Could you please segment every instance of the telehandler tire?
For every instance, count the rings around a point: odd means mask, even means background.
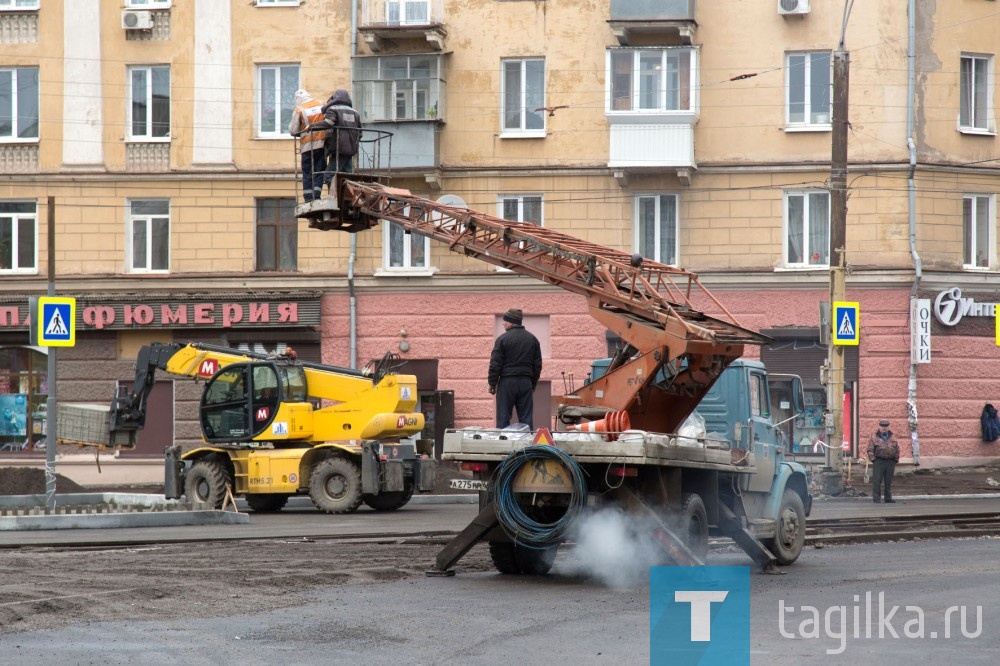
[[[224,464],[211,460],[201,460],[194,463],[186,475],[184,486],[185,496],[189,502],[208,505],[221,510],[226,496],[227,488],[232,484],[229,474]]]
[[[549,572],[554,562],[559,545],[539,549],[531,548],[510,542],[492,541],[489,544],[490,557],[498,573],[507,574],[544,575]]]
[[[391,511],[396,510],[407,504],[410,500],[414,492],[414,488],[413,484],[407,484],[404,491],[380,493],[377,495],[362,495],[362,501],[369,507],[377,511]]]
[[[806,521],[804,508],[801,497],[794,490],[786,489],[783,495],[776,526],[776,538],[764,540],[764,544],[776,558],[778,564],[784,566],[792,564],[799,556],[804,545],[806,530]]]
[[[682,507],[680,536],[689,550],[703,562],[707,556],[709,547],[708,543],[709,527],[707,511],[703,501],[697,493],[689,493],[684,495]]]
[[[258,513],[271,513],[279,511],[286,505],[289,496],[282,494],[248,494],[244,496],[247,504],[252,510]]]
[[[354,512],[362,502],[360,471],[355,463],[343,457],[332,457],[323,460],[316,464],[312,471],[309,486],[309,494],[315,506],[323,512],[334,514],[342,514]]]

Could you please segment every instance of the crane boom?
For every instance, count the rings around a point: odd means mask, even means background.
[[[529,223],[506,220],[466,208],[444,205],[380,183],[345,178],[340,184],[340,215],[311,225],[315,228],[355,232],[375,227],[382,219],[393,222],[410,232],[445,243],[453,251],[585,296],[592,316],[628,343],[603,377],[564,397],[564,405],[628,411],[634,427],[667,432],[677,428],[730,362],[742,355],[745,344],[765,344],[770,338],[743,327],[692,271],[666,265]],[[698,301],[721,312],[719,317],[709,316],[695,305]]]

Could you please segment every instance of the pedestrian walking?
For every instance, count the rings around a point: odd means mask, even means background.
[[[521,309],[511,308],[503,316],[503,325],[506,331],[496,339],[491,355],[488,374],[489,393],[496,395],[496,428],[504,428],[511,424],[512,412],[516,410],[518,422],[524,424],[533,430],[533,392],[539,380],[542,364],[540,345],[536,337],[522,326],[523,314]]]
[[[896,502],[892,497],[891,484],[896,464],[899,459],[899,446],[895,436],[889,428],[891,423],[887,420],[881,420],[877,431],[870,436],[867,454],[869,460],[873,462],[872,491],[873,502],[879,503],[883,494],[882,490],[884,487],[884,500],[887,504]]]

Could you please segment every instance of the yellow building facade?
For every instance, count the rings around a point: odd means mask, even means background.
[[[0,374],[0,392],[24,418],[1,438],[8,451],[29,455],[40,434],[36,407],[47,393],[42,354],[26,346],[27,298],[45,293],[52,266],[58,293],[78,297],[80,345],[60,355],[59,400],[91,401],[130,381],[136,348],[149,340],[194,339],[271,350],[291,344],[308,358],[356,368],[392,349],[419,379],[423,406],[434,426],[490,425],[495,415],[486,384],[487,360],[503,311],[518,306],[543,345],[545,363],[534,414],[552,414],[560,396],[585,380],[590,359],[607,354],[603,329],[588,317],[583,299],[460,256],[390,225],[354,236],[312,230],[293,214],[301,195],[295,139],[288,134],[295,90],[306,89],[321,103],[340,87],[349,91],[367,129],[392,133],[391,149],[370,158],[414,194],[553,229],[694,271],[740,321],[775,338],[757,354],[773,369],[799,372],[809,388],[810,410],[789,427],[789,452],[808,462],[823,459],[826,337],[820,330],[820,303],[829,301],[830,181],[834,50],[850,53],[847,227],[848,299],[861,305],[861,341],[847,361],[847,440],[856,456],[880,418],[889,418],[912,459],[938,461],[993,458],[992,449],[979,439],[979,412],[1000,390],[987,362],[1000,359],[985,313],[999,300],[996,194],[1000,187],[1000,142],[996,136],[998,11],[990,0],[860,2],[846,18],[841,4],[791,0],[720,4],[693,0],[253,0],[10,0],[0,3]],[[163,441],[196,442],[197,387],[167,381],[155,394],[166,435],[144,434],[136,455],[158,454]],[[929,342],[918,344],[911,315],[911,300],[930,302]]]

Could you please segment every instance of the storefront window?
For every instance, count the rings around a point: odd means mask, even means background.
[[[47,427],[46,411],[48,386],[47,377],[47,357],[45,353],[29,347],[0,347],[0,454],[44,451]]]

